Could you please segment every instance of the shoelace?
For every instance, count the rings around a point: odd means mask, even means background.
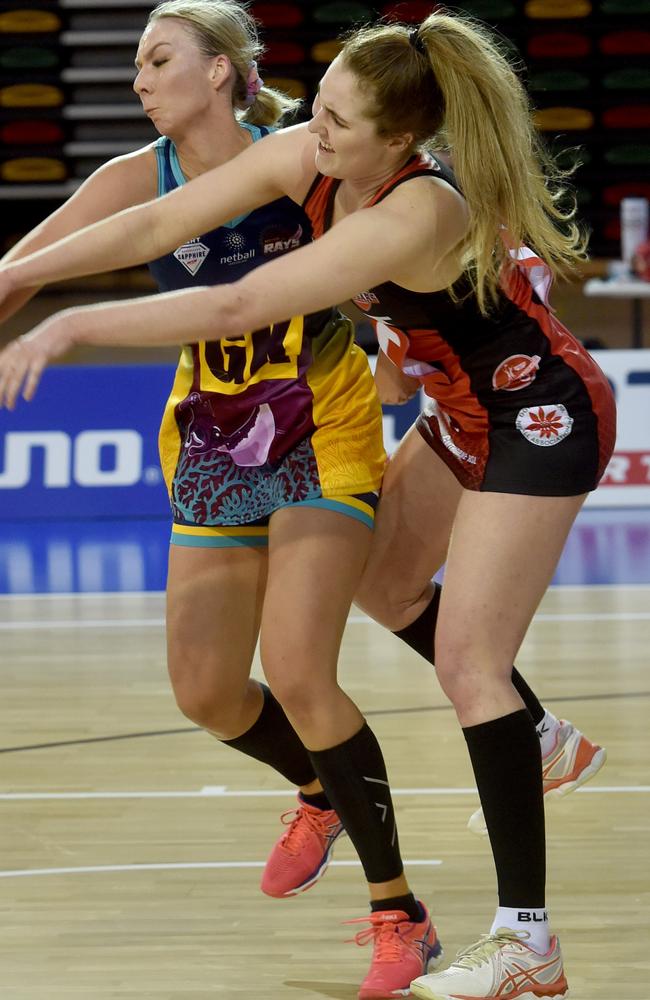
[[[316,814],[299,807],[281,814],[281,822],[289,827],[282,839],[282,845],[289,853],[300,854],[311,832],[321,836],[327,836],[333,824],[326,818],[331,811],[323,811],[322,815]]]
[[[374,941],[374,948],[373,961],[388,962],[397,962],[402,960],[403,950],[407,946],[399,930],[400,922],[379,922],[375,923],[371,921],[371,926],[357,933],[348,943],[355,943],[360,946],[364,946],[370,942]],[[363,917],[344,922],[348,924],[363,923],[368,922],[371,918]]]
[[[479,941],[457,953],[456,960],[452,963],[452,967],[456,966],[469,969],[480,966],[489,960],[499,948],[508,943],[520,943],[530,935],[524,931],[519,933],[505,928],[500,928],[493,934],[482,935]]]

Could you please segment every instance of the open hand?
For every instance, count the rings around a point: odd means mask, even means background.
[[[41,324],[28,334],[22,336],[8,344],[0,353],[0,406],[13,410],[20,391],[26,400],[32,399],[40,380],[43,371],[47,364],[64,354],[72,344],[69,325],[64,318],[64,314],[59,314]]]

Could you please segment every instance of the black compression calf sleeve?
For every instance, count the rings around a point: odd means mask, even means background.
[[[313,765],[330,802],[337,813],[360,858],[367,880],[374,883],[387,882],[400,876],[403,870],[393,808],[384,760],[379,744],[370,728],[364,723],[362,729],[347,741],[329,749],[309,752]]]
[[[545,834],[542,777],[539,741],[528,711],[523,709],[497,719],[463,729],[469,752],[495,861],[500,905],[508,907],[525,906],[539,908],[545,906]]]
[[[260,684],[264,697],[263,707],[259,717],[249,730],[235,739],[221,741],[224,745],[229,746],[273,768],[296,786],[308,785],[315,780],[316,775],[308,753],[289,721],[282,707],[265,684]]]

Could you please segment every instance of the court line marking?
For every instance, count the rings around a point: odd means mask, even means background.
[[[115,742],[136,739],[162,737],[204,732],[201,728],[196,726],[185,726],[161,730],[145,731],[89,737],[81,737],[35,744],[0,747],[0,754],[14,753]],[[549,703],[586,702],[645,698],[650,697],[650,691],[627,691],[625,692],[608,692],[589,694],[555,696],[550,695],[544,699]],[[401,715],[434,712],[452,712],[451,702],[442,704],[384,709],[366,709],[363,714],[374,717],[392,715]]]
[[[0,622],[0,631],[45,631],[67,629],[91,630],[89,629],[138,628],[142,627],[161,628],[165,625],[165,618],[115,619],[78,619],[26,620],[11,622]],[[650,611],[640,611],[638,612],[597,612],[539,613],[533,618],[533,623],[583,622],[629,622],[650,620]],[[372,619],[366,616],[350,616],[347,620],[348,625],[366,624],[377,625]]]
[[[21,870],[0,870],[0,878],[8,878],[53,875],[122,872],[211,869],[223,870],[236,869],[265,868],[266,861],[233,861],[231,862],[185,862],[87,866]],[[418,859],[412,860],[404,859],[404,865],[414,867],[427,867],[440,866],[444,863],[439,859]],[[330,867],[361,867],[359,860],[341,861],[334,860],[330,862]]]
[[[201,789],[178,791],[169,790],[149,791],[145,790],[88,792],[17,792],[0,794],[0,801],[49,801],[116,799],[170,799],[241,798],[257,798],[290,797],[291,792],[286,790],[252,789],[229,789],[225,786],[205,786]],[[456,796],[477,795],[477,789],[473,787],[408,787],[391,789],[392,796]],[[576,790],[582,794],[609,794],[650,793],[650,785],[604,786],[583,787]]]
[[[7,602],[29,601],[35,599],[51,601],[62,600],[124,599],[133,598],[147,599],[152,598],[164,598],[166,591],[146,591],[64,592],[56,593],[40,592],[13,594],[0,594],[0,603]],[[650,583],[629,583],[625,584],[607,583],[555,584],[548,586],[548,591],[579,592],[586,590],[611,591],[623,591],[627,590],[636,591],[650,590]]]

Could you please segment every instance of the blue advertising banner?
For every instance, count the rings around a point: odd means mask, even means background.
[[[64,366],[47,369],[31,404],[21,399],[13,412],[0,409],[0,515],[1,519],[38,518],[168,516],[169,504],[158,461],[157,436],[162,412],[173,382],[173,365],[99,366]]]
[[[135,518],[169,516],[170,508],[158,461],[157,436],[164,405],[171,388],[175,370],[173,365],[99,366],[60,366],[46,370],[32,403],[20,400],[14,412],[0,410],[0,518],[5,519]],[[419,400],[417,396],[406,405],[384,407],[384,432],[387,451],[391,452],[419,413]]]

